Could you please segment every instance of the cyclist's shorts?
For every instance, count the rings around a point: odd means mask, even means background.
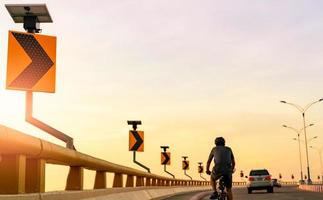
[[[211,178],[215,180],[218,180],[222,175],[223,177],[224,185],[225,187],[230,189],[231,187],[232,189],[232,174],[230,173],[226,174],[216,173],[215,170],[212,170]]]

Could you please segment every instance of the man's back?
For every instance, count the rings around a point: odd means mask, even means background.
[[[224,146],[217,146],[213,148],[210,154],[210,156],[213,155],[214,161],[214,168],[217,173],[232,173],[232,162],[233,154],[231,148]]]

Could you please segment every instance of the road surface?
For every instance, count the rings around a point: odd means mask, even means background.
[[[274,193],[270,194],[265,192],[266,191],[255,191],[254,190],[252,194],[247,194],[247,189],[245,188],[235,188],[233,189],[234,195],[234,199],[237,200],[323,200],[323,193],[318,193],[301,191],[299,190],[295,187],[283,187],[281,188],[275,188],[275,189]],[[196,192],[192,192],[194,193],[190,193],[178,195],[171,197],[166,198],[163,200],[190,200],[191,197],[197,194]],[[206,197],[202,199],[205,200],[209,199],[209,196]]]

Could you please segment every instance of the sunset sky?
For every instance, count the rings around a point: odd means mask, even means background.
[[[323,98],[323,14],[322,10],[323,2],[311,0],[267,0],[263,1],[253,0],[207,0],[203,1],[183,0],[80,0],[62,0],[36,1],[2,0],[0,10],[0,123],[40,138],[62,145],[63,143],[30,125],[24,121],[25,92],[5,89],[7,57],[8,30],[24,31],[22,25],[14,23],[4,6],[7,3],[46,3],[54,22],[50,24],[41,24],[42,34],[57,36],[57,62],[56,93],[34,93],[34,116],[73,137],[78,151],[116,163],[140,169],[132,163],[132,153],[128,151],[128,126],[126,121],[132,119],[142,120],[143,124],[139,129],[145,131],[145,152],[138,154],[138,160],[151,168],[152,172],[166,176],[160,163],[160,145],[169,145],[172,156],[172,165],[167,168],[179,178],[185,178],[181,166],[181,156],[186,155],[191,163],[189,174],[198,180],[197,162],[205,162],[217,136],[223,136],[235,154],[237,163],[236,170],[248,172],[253,168],[267,168],[275,178],[281,172],[284,180],[289,180],[292,173],[299,179],[299,158],[297,142],[291,139],[297,135],[290,130],[282,128],[282,124],[302,128],[301,114],[293,107],[278,102],[284,100],[302,105]],[[312,106],[307,115],[308,123],[315,123],[308,130],[308,137],[319,136],[310,145],[323,147],[323,103]],[[46,190],[63,190],[68,167],[48,166]],[[310,149],[309,156],[313,181],[320,173],[318,153]],[[93,188],[94,172],[85,171],[85,188]],[[305,149],[302,145],[303,169],[305,175]],[[239,173],[235,173],[235,180],[240,181]]]

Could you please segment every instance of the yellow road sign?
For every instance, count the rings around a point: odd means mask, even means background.
[[[170,152],[161,152],[161,164],[164,165],[170,165],[171,163],[170,156]]]
[[[143,152],[144,150],[144,132],[142,131],[129,131],[129,151],[136,151]]]
[[[21,32],[9,31],[8,46],[7,74],[6,87],[7,89],[31,91],[46,92],[55,93],[56,55],[56,37]]]

